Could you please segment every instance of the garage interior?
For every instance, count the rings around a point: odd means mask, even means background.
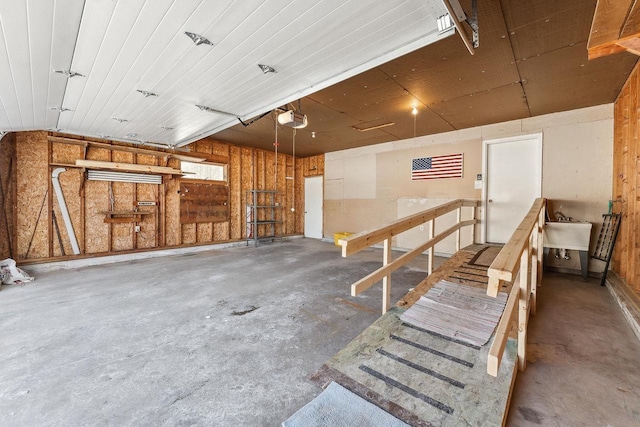
[[[582,263],[577,250],[528,250],[546,265],[529,325],[526,369],[514,374],[497,425],[632,425],[640,423],[640,342],[640,154],[638,136],[640,6],[630,0],[524,3],[511,0],[359,2],[259,2],[75,0],[42,4],[26,0],[0,4],[0,207],[0,260],[12,259],[36,281],[2,286],[0,293],[2,421],[5,425],[279,425],[320,394],[327,384],[310,378],[380,318],[380,303],[389,291],[391,306],[445,270],[460,251],[475,244],[508,242],[491,239],[491,233],[506,228],[510,237],[536,198],[544,199],[548,215],[592,223],[588,251],[593,255],[602,233],[603,214],[620,214],[620,226],[604,288],[599,286],[606,264],[593,258]],[[513,227],[491,222],[489,144],[540,135],[539,192],[515,218]],[[341,256],[362,234],[456,200],[478,201],[467,219],[478,223],[438,242],[393,273],[392,286],[379,282],[356,297],[348,287],[379,268],[385,252],[397,259],[455,223],[455,213],[389,238],[388,248],[379,240],[350,257]],[[437,179],[412,179],[413,160],[460,153],[460,176]],[[456,425],[451,419],[420,420],[383,408],[410,425]],[[584,266],[590,279],[583,283],[578,275]],[[507,331],[514,343],[518,325]]]

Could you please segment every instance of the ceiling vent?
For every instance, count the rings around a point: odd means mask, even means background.
[[[291,110],[286,112],[285,112],[278,115],[278,122],[279,124],[297,129],[306,127],[308,123],[307,122],[307,116],[301,113],[295,112]]]

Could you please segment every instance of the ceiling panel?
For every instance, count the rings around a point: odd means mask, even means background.
[[[569,2],[524,2],[516,0],[502,0],[504,13],[512,44],[515,57],[519,60],[586,41],[588,38],[596,2],[592,0],[580,0]],[[575,6],[580,3],[580,7]]]
[[[450,100],[430,106],[431,109],[449,122],[457,129],[467,128],[529,117],[529,113],[521,84],[512,84],[512,85],[473,94]]]
[[[469,55],[462,41],[457,36],[446,39],[403,57],[401,61],[393,61],[380,66],[381,70],[421,101],[424,106],[472,93],[509,85],[519,80],[518,72],[513,55],[499,1],[495,0],[478,1],[478,19],[480,23],[480,45],[473,56]]]
[[[586,41],[574,46],[556,50],[549,53],[528,59],[519,63],[524,82],[524,88],[532,115],[538,115],[612,102],[620,91],[637,59],[633,54],[625,53],[596,59],[591,61],[587,60]]]
[[[125,2],[86,0],[71,69],[86,76],[69,79],[63,106],[74,111],[63,112],[57,126],[68,132],[181,145],[237,123],[235,116],[247,119],[437,40],[446,36],[438,34],[436,20],[445,10],[440,1],[405,0],[392,2],[323,0],[310,4],[304,0],[223,2],[215,1],[132,0]],[[201,34],[214,44],[196,46],[184,35],[185,31]],[[278,73],[264,75],[258,67],[259,62],[273,66]],[[205,113],[196,108],[197,104],[232,114]],[[143,97],[137,89],[154,92],[158,97]],[[127,120],[118,123],[114,118]]]

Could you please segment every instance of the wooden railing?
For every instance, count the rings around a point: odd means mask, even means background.
[[[367,231],[356,234],[344,239],[338,240],[342,247],[342,256],[347,257],[367,247],[383,242],[383,266],[351,285],[351,295],[355,297],[382,279],[383,283],[383,297],[382,310],[383,314],[389,310],[391,303],[391,274],[417,256],[428,250],[428,273],[431,274],[433,270],[434,246],[452,233],[456,233],[456,251],[460,250],[460,228],[467,226],[473,226],[472,232],[475,237],[476,211],[478,201],[458,199],[434,208],[400,219],[373,231]],[[391,258],[392,238],[396,235],[428,222],[429,240],[423,244],[393,260]],[[457,209],[456,224],[435,236],[435,220],[440,217]],[[471,219],[462,221],[462,207],[471,207]]]
[[[529,313],[536,314],[536,301],[537,287],[541,284],[543,259],[543,236],[542,231],[545,219],[546,199],[540,198],[535,200],[529,212],[524,218],[512,236],[492,263],[488,271],[489,280],[487,294],[496,297],[503,282],[511,282],[513,286],[509,295],[506,306],[501,319],[497,327],[494,341],[489,351],[487,366],[487,371],[490,375],[497,376],[498,371],[512,324],[518,312],[518,369],[523,372],[526,367],[526,344]]]

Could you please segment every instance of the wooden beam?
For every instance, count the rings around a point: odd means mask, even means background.
[[[640,0],[634,0],[620,34],[620,38],[624,38],[629,36],[636,35],[640,32]]]
[[[487,373],[497,378],[498,372],[507,342],[511,324],[515,320],[515,316],[519,293],[519,287],[514,285],[511,290],[504,310],[496,330],[494,340],[489,351],[487,363]]]
[[[184,173],[177,169],[159,166],[124,163],[78,159],[75,164],[78,166],[94,169],[112,170],[121,171],[135,172],[150,173],[170,175],[181,175]]]
[[[592,60],[598,58],[627,51],[625,48],[615,43],[610,44],[606,45],[588,49],[588,60]]]
[[[459,3],[455,8],[452,3],[458,0],[443,0],[444,4],[448,11],[455,26],[457,31],[470,54],[474,55],[475,52],[472,41],[472,38],[467,30],[464,26],[464,20],[460,20],[457,13],[456,9],[459,8]]]
[[[94,141],[84,140],[80,140],[71,138],[48,136],[49,141],[73,145],[85,146],[89,145],[95,147],[115,151],[127,152],[137,154],[149,155],[158,157],[175,158],[182,161],[197,162],[201,162],[206,161],[210,162],[227,164],[229,160],[227,156],[212,154],[199,153],[192,155],[185,153],[179,153],[148,149],[122,145],[118,145]]]
[[[598,0],[593,19],[587,46],[589,50],[613,43],[619,39],[624,26],[632,6],[632,0]]]

